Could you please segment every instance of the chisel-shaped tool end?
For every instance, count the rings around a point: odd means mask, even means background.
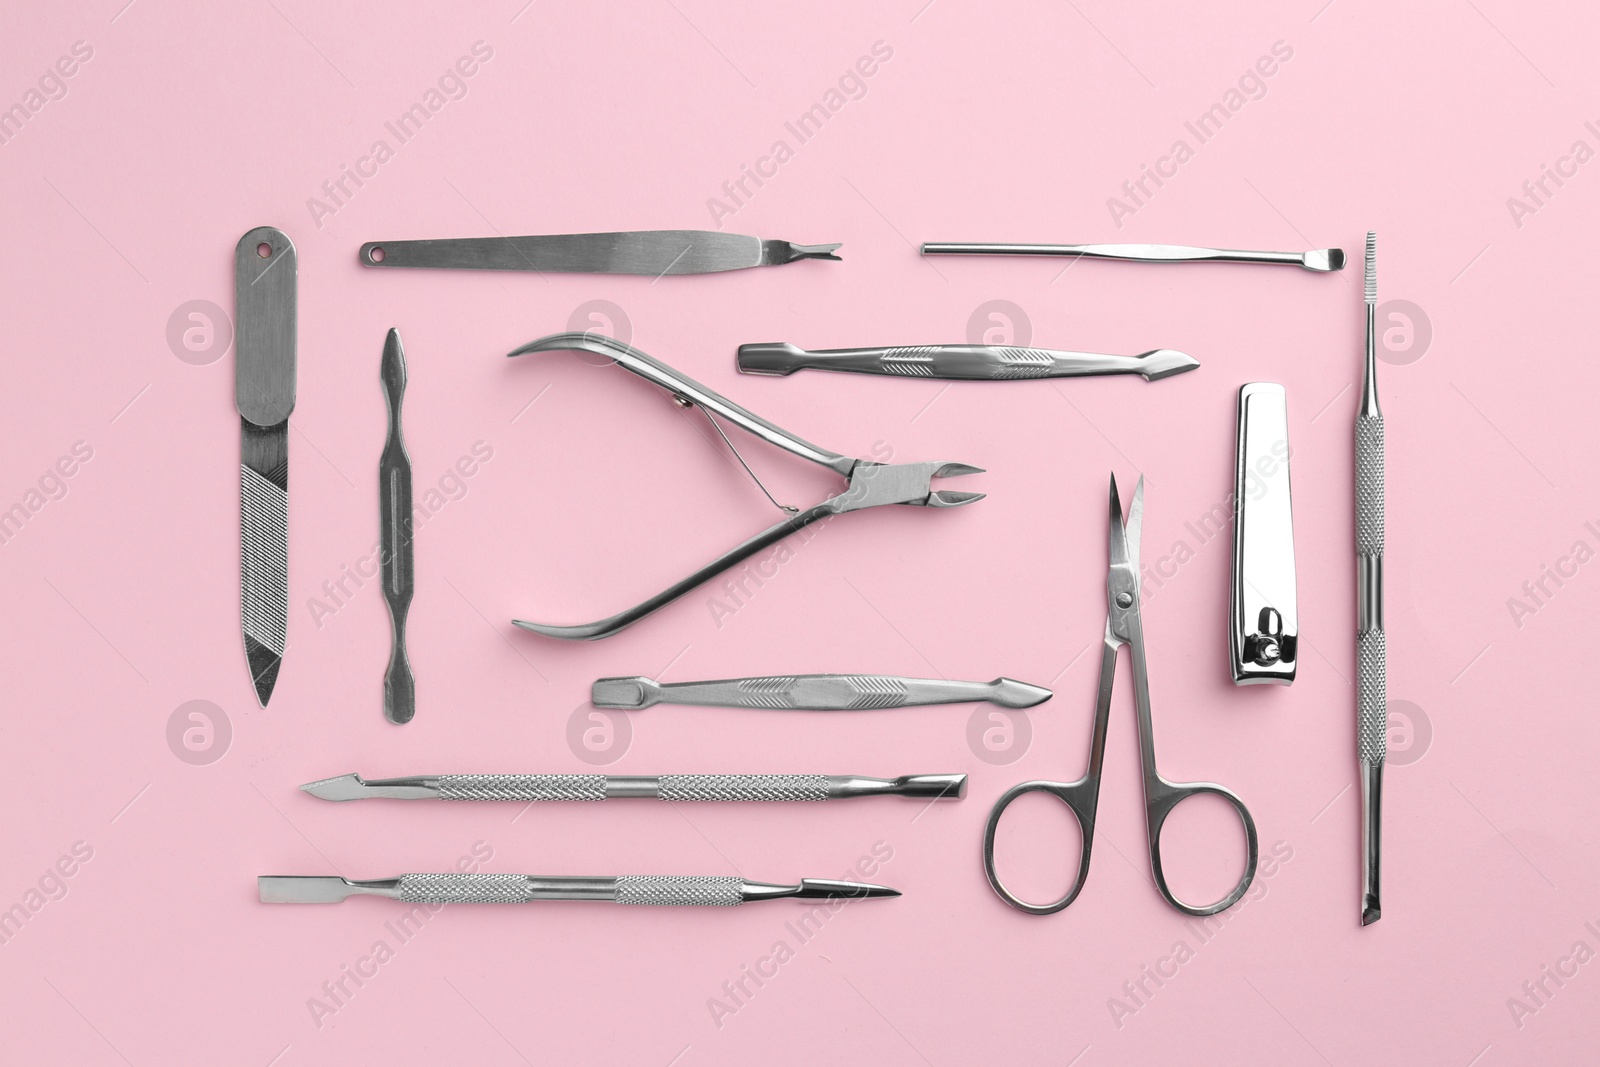
[[[247,634],[244,638],[247,657],[258,702],[262,708],[267,707],[274,689],[283,657],[256,641]]]

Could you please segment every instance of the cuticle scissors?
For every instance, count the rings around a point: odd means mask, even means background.
[[[983,856],[986,875],[994,891],[1011,906],[1036,915],[1052,914],[1072,904],[1086,881],[1091,856],[1108,721],[1118,650],[1126,644],[1130,652],[1153,883],[1163,898],[1178,911],[1194,916],[1213,915],[1235,904],[1250,887],[1258,862],[1257,828],[1241,799],[1225,787],[1211,783],[1174,783],[1162,778],[1156,770],[1143,628],[1140,610],[1139,555],[1144,483],[1140,477],[1125,523],[1114,474],[1110,484],[1109,568],[1107,584],[1109,606],[1099,678],[1096,709],[1087,770],[1083,777],[1071,783],[1039,780],[1020,783],[1001,796],[990,813],[984,833]],[[1034,904],[1017,897],[1002,882],[995,867],[995,839],[999,821],[1010,804],[1024,793],[1045,792],[1063,801],[1079,821],[1083,841],[1075,881],[1063,897],[1049,904]],[[1160,835],[1167,817],[1182,801],[1199,794],[1216,794],[1230,803],[1241,817],[1247,840],[1247,864],[1242,878],[1229,894],[1211,905],[1194,906],[1179,900],[1168,887],[1161,860]]]

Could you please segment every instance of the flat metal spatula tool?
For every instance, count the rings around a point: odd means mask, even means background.
[[[659,875],[599,877],[476,873],[445,873],[437,874],[408,874],[388,879],[357,881],[335,876],[259,876],[258,893],[263,903],[336,904],[353,895],[373,895],[416,904],[517,903],[555,900],[607,902],[626,905],[734,907],[750,901],[787,898],[806,899],[863,899],[901,896],[898,890],[876,884],[806,878],[793,885],[748,881],[738,876],[679,876]]]
[[[388,417],[387,437],[379,468],[383,591],[391,619],[392,647],[384,684],[384,713],[389,722],[403,724],[414,718],[416,701],[414,679],[406,650],[406,620],[414,589],[412,471],[401,430],[401,406],[407,381],[405,357],[397,329],[389,329],[384,348],[380,375],[387,401]]]

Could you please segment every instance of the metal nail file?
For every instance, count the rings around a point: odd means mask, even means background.
[[[406,620],[414,589],[412,473],[401,430],[401,406],[407,381],[405,359],[398,330],[389,329],[384,348],[380,376],[387,402],[388,415],[387,438],[379,465],[381,533],[381,568],[384,592],[392,625],[392,647],[384,684],[384,713],[389,722],[401,724],[411,721],[415,713],[415,685],[406,650]]]
[[[1386,642],[1383,607],[1383,568],[1385,533],[1385,425],[1377,394],[1375,327],[1376,299],[1375,232],[1367,233],[1365,276],[1366,329],[1364,378],[1361,399],[1355,423],[1359,758],[1361,787],[1363,864],[1362,926],[1377,921],[1381,914],[1379,889],[1382,781],[1386,752]]]
[[[364,779],[358,774],[347,774],[301,785],[302,790],[321,799],[338,802],[365,799],[437,799],[449,801],[592,802],[614,799],[654,799],[672,802],[812,802],[878,796],[962,799],[966,793],[966,774],[909,775],[890,779],[843,775],[782,774],[700,774],[645,776],[611,776],[599,774],[454,774],[383,779]]]
[[[963,344],[816,350],[804,350],[786,342],[743,344],[737,352],[737,367],[743,373],[782,376],[804,368],[892,376],[949,380],[1012,380],[1124,374],[1136,374],[1151,382],[1199,367],[1198,361],[1182,352],[1162,348],[1131,356],[1000,346]]]
[[[244,645],[254,688],[261,707],[267,706],[277,680],[285,648],[287,622],[288,420],[295,404],[297,349],[297,253],[289,237],[273,227],[261,227],[247,232],[235,246],[236,407],[241,417],[241,614]]]
[[[809,899],[863,899],[901,896],[898,890],[875,884],[807,878],[789,885],[748,881],[738,876],[633,876],[595,877],[476,873],[443,873],[439,874],[409,874],[381,880],[357,881],[335,876],[259,876],[258,891],[262,903],[335,904],[353,895],[373,895],[416,904],[517,903],[555,900],[607,902],[626,905],[735,907],[746,902],[786,898]]]
[[[1331,248],[1297,252],[1256,251],[1153,244],[1100,244],[1066,245],[936,242],[923,244],[922,255],[968,255],[973,254],[1054,256],[1162,263],[1201,262],[1223,262],[1296,265],[1313,272],[1342,271],[1346,258],[1342,249]]]
[[[1298,626],[1286,393],[1282,385],[1266,382],[1244,384],[1239,393],[1233,572],[1229,633],[1233,681],[1237,684],[1292,683],[1296,675]]]
[[[846,711],[985,701],[1003,707],[1020,709],[1034,706],[1052,698],[1049,689],[1006,678],[983,682],[904,678],[899,676],[819,674],[673,683],[662,683],[640,676],[597,679],[590,698],[595,707],[638,710],[660,704],[781,710]]]
[[[650,276],[699,274],[785,264],[803,259],[837,260],[838,244],[808,245],[712,231],[684,230],[660,230],[531,236],[370,242],[360,246],[359,261],[369,267],[464,269],[645,275]]]

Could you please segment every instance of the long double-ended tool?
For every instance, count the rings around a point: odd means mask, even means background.
[[[805,245],[714,231],[658,230],[509,237],[368,242],[360,247],[359,262],[370,267],[504,270],[558,273],[597,273],[653,276],[699,274],[784,264],[803,259],[840,260],[834,253],[840,244]]]
[[[511,903],[558,900],[607,902],[626,905],[730,907],[753,901],[780,899],[863,899],[901,896],[898,890],[876,884],[804,878],[797,884],[779,884],[749,881],[737,876],[624,876],[602,877],[475,873],[444,873],[436,874],[408,874],[380,880],[357,881],[335,876],[258,876],[259,899],[266,903],[319,904],[338,903],[353,895],[372,895],[414,904]]]
[[[923,243],[921,250],[923,255],[970,255],[974,254],[1050,256],[1166,263],[1203,262],[1222,262],[1295,265],[1314,272],[1340,271],[1346,263],[1343,249],[1331,248],[1297,252],[1254,251],[1157,244],[1100,244],[1066,245],[949,242]]]
[[[386,397],[388,413],[387,436],[379,467],[380,492],[381,552],[380,560],[384,595],[391,619],[392,639],[391,655],[385,675],[384,709],[387,720],[398,725],[411,721],[415,713],[416,700],[414,679],[406,652],[406,619],[414,591],[412,472],[401,429],[401,407],[407,380],[404,354],[397,329],[389,330],[383,352],[380,375]]]
[[[712,577],[815,522],[835,515],[891,504],[946,508],[969,504],[984,497],[982,493],[932,489],[931,479],[981,473],[981,468],[955,462],[881,463],[841,455],[816,446],[739,406],[636,348],[600,334],[564,333],[538,339],[511,352],[508,356],[550,351],[584,351],[613,360],[623,368],[666,390],[680,405],[699,407],[736,455],[740,456],[713,416],[719,416],[764,441],[832,470],[849,480],[845,491],[803,511],[778,505],[790,517],[738,545],[652,598],[614,615],[586,624],[558,625],[514,620],[515,626],[548,636],[566,639],[597,639],[611,636],[657,610]]]
[[[1362,926],[1379,920],[1381,913],[1379,889],[1383,768],[1386,756],[1386,641],[1383,612],[1383,566],[1385,535],[1385,428],[1377,392],[1375,320],[1376,314],[1375,232],[1367,233],[1365,275],[1366,330],[1364,379],[1355,427],[1359,757],[1362,810]]]
[[[783,376],[805,368],[890,376],[948,380],[998,381],[1125,374],[1136,374],[1151,382],[1197,368],[1200,362],[1184,353],[1164,348],[1130,356],[1004,346],[965,344],[806,350],[784,342],[744,344],[737,351],[737,366],[743,373]]]
[[[327,801],[347,801],[365,799],[436,799],[449,801],[592,802],[613,799],[655,799],[672,802],[811,802],[879,796],[962,799],[966,793],[966,774],[911,775],[890,779],[845,775],[776,774],[705,774],[642,776],[610,776],[598,774],[466,774],[364,779],[358,774],[347,774],[301,785],[301,790]]]
[[[242,425],[240,530],[241,542],[241,613],[243,640],[254,689],[262,708],[268,705],[279,673],[286,644],[288,597],[287,560],[288,500],[288,420],[295,404],[297,352],[297,251],[287,236],[273,227],[260,227],[245,233],[235,248],[235,401]]]
[[[846,711],[975,702],[986,702],[1013,709],[1029,708],[1050,699],[1052,690],[1003,677],[988,683],[875,675],[816,674],[670,683],[661,683],[641,676],[602,678],[593,683],[591,701],[598,708],[640,710],[659,704],[777,710]]]

